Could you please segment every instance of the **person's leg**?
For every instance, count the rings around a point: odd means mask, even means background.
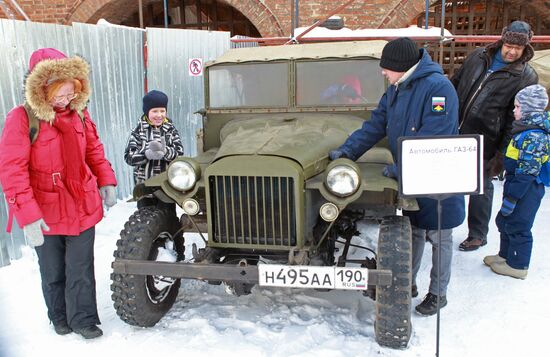
[[[492,206],[494,187],[492,181],[492,177],[490,177],[487,170],[484,171],[484,194],[480,195],[469,195],[468,216],[468,225],[469,231],[467,239],[460,244],[459,249],[464,251],[475,250],[486,244],[492,210]]]
[[[48,317],[54,324],[66,322],[67,320],[65,297],[65,287],[66,283],[65,274],[65,239],[61,236],[45,236],[44,244],[35,248],[39,259],[39,265],[41,277],[42,289],[44,298],[48,312]]]
[[[504,216],[499,212],[496,217],[495,222],[500,233],[500,245],[498,255],[499,256],[505,259],[508,255],[509,247],[509,239],[508,235],[506,231],[507,219],[508,218]]]
[[[432,244],[432,266],[430,274],[430,283],[429,292],[433,294],[433,295],[446,296],[447,289],[450,279],[451,274],[452,252],[452,229],[442,229],[441,232],[440,271],[438,275],[438,258],[437,249],[439,245],[438,241],[439,239],[439,233],[437,230],[431,230],[427,231],[428,238]]]
[[[79,236],[67,236],[66,273],[67,278],[66,289],[67,313],[68,321],[70,326],[74,330],[96,325],[100,323],[97,311],[94,266],[94,252],[95,226],[81,233]]]
[[[544,186],[541,184],[533,184],[524,196],[518,201],[514,210],[508,217],[506,229],[509,239],[509,246],[506,258],[506,263],[511,267],[515,269],[528,269],[529,267],[533,241],[531,230],[544,193]]]
[[[425,245],[426,239],[426,230],[422,229],[412,226],[412,285],[416,285],[416,279],[421,263]]]

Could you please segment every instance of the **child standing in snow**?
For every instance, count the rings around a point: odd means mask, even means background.
[[[549,184],[543,173],[546,168],[542,166],[549,158],[550,113],[544,111],[548,103],[548,95],[544,87],[538,84],[529,86],[518,92],[515,98],[514,120],[512,130],[512,139],[507,147],[504,164],[506,172],[503,193],[503,201],[502,206],[496,218],[496,223],[500,233],[500,248],[497,255],[486,256],[483,260],[495,273],[525,280],[528,272],[533,241],[531,230],[538,209],[545,192],[545,185]]]
[[[134,180],[136,185],[140,184],[151,177],[157,175],[166,170],[169,163],[179,156],[183,155],[183,146],[178,132],[170,119],[166,117],[167,111],[168,98],[165,93],[156,90],[152,90],[143,97],[143,114],[140,119],[138,124],[130,134],[124,156],[126,163],[134,167]],[[138,208],[157,205],[166,208],[162,203],[152,197],[150,198],[143,198],[138,201]],[[175,205],[171,204],[169,208],[173,210],[175,215]]]

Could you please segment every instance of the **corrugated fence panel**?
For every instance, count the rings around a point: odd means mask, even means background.
[[[132,169],[124,163],[123,155],[127,137],[141,114],[141,99],[144,91],[143,80],[143,30],[117,27],[106,27],[83,24],[75,24],[71,27],[67,26],[0,19],[0,87],[2,91],[0,98],[0,129],[2,129],[6,115],[12,108],[24,101],[23,88],[23,80],[28,67],[28,60],[32,52],[41,47],[55,47],[70,56],[77,54],[82,56],[91,64],[91,83],[93,91],[89,106],[90,113],[99,130],[99,134],[105,146],[106,154],[112,164],[119,182],[118,191],[119,198],[126,197],[130,194],[133,187]],[[21,254],[20,247],[25,244],[23,235],[15,223],[12,235],[5,232],[7,220],[7,208],[3,194],[0,200],[0,267],[9,264],[9,259],[18,259]]]
[[[204,107],[203,76],[190,76],[188,68],[190,58],[201,58],[204,63],[219,56],[229,49],[230,45],[228,32],[212,32],[208,31],[147,28],[148,75],[148,90],[156,89],[164,92],[169,96],[168,116],[172,119],[182,138],[186,157],[196,155],[196,131],[202,127],[202,119],[200,115],[192,113]]]
[[[91,64],[91,82],[93,91],[89,106],[90,113],[97,126],[100,137],[105,147],[105,152],[115,171],[118,183],[117,191],[119,198],[126,197],[132,193],[133,185],[132,167],[126,164],[123,159],[124,151],[129,134],[140,118],[142,111],[142,98],[144,91],[143,30],[117,27],[109,27],[77,23],[73,25],[75,41],[79,46],[79,53]]]

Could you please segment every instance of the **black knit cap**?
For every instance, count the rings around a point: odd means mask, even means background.
[[[503,29],[502,34],[502,38],[503,43],[515,45],[524,46],[528,45],[533,35],[533,32],[529,24],[523,21],[518,21],[513,22],[508,26]]]
[[[380,67],[397,72],[405,72],[415,65],[420,60],[420,52],[416,44],[412,40],[407,37],[403,37],[391,41],[386,44],[383,49],[380,63]]]
[[[143,98],[143,113],[148,116],[149,111],[154,108],[167,108],[168,98],[166,94],[160,91],[152,90],[146,94]]]

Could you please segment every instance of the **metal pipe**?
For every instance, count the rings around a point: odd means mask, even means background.
[[[425,3],[425,28],[426,30],[430,27],[428,25],[429,17],[429,0],[426,0]]]
[[[31,21],[31,20],[24,11],[19,5],[16,0],[10,0],[13,5],[17,10],[27,21]]]
[[[299,0],[295,0],[295,28],[298,28],[299,26]]]
[[[139,18],[140,28],[144,28],[143,11],[142,6],[143,8],[142,0],[140,0],[138,1],[139,11]]]
[[[167,0],[165,0],[163,1],[164,19],[164,27],[167,28],[168,28],[168,15]]]
[[[440,43],[439,63],[442,67],[443,63],[443,48],[444,34],[445,27],[444,29],[445,23],[445,0],[442,0],[441,20],[440,27],[441,32],[440,33],[441,38]]]
[[[294,0],[290,0],[290,4],[291,8],[290,12],[291,14],[291,38],[294,38],[295,23],[295,19],[294,6],[295,2]]]
[[[401,37],[399,36],[373,36],[351,37],[347,37],[308,37],[300,39],[303,42],[331,42],[354,41],[377,40],[391,40]],[[449,36],[443,36],[443,41],[453,41],[457,43],[490,43],[495,42],[501,39],[501,35],[485,35],[481,36],[471,35],[453,35]],[[257,38],[247,37],[249,38],[231,39],[231,42],[237,43],[256,42],[273,45],[288,43],[287,42],[292,39],[288,37],[273,37]],[[441,36],[407,36],[413,40],[419,41],[436,42],[441,41]],[[541,35],[533,37],[530,42],[533,43],[550,43],[550,35]]]

